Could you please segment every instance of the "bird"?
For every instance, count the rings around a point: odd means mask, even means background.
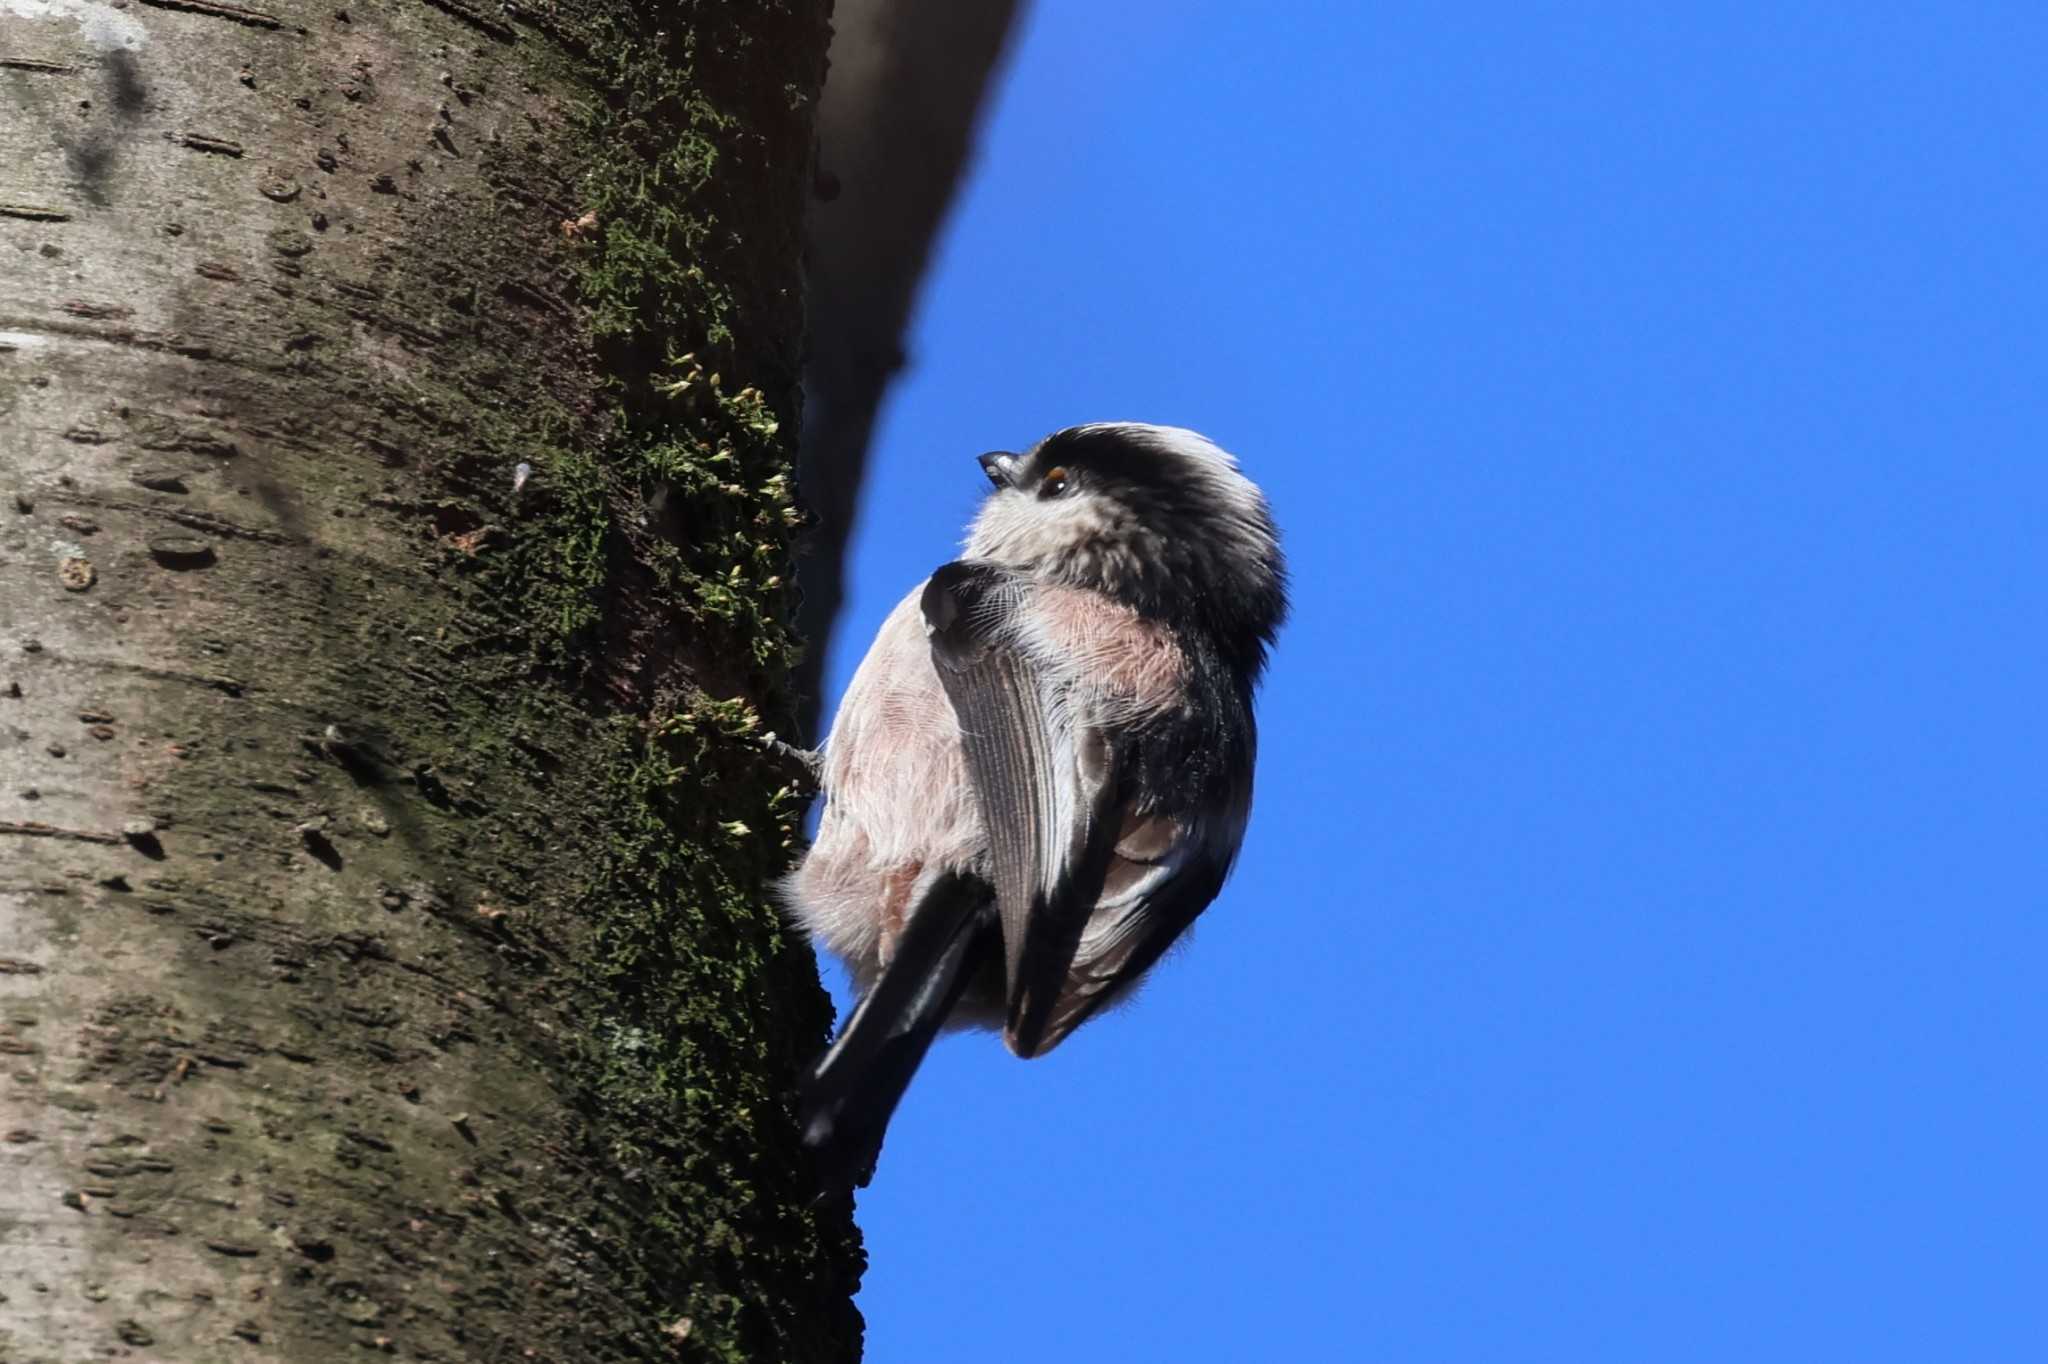
[[[939,1030],[995,1028],[1017,1058],[1042,1057],[1093,1016],[1121,1001],[1219,894],[1246,833],[1256,756],[1255,693],[1288,610],[1287,568],[1268,500],[1223,448],[1188,428],[1109,421],[1062,428],[1023,451],[979,455],[989,486],[960,554],[910,590],[885,619],[845,693],[815,765],[823,804],[813,841],[777,887],[787,911],[815,943],[843,959],[860,996],[844,1028],[799,1084],[798,1123],[823,1190],[844,1191],[870,1182],[889,1120]]]

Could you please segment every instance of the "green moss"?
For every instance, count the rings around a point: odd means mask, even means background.
[[[762,884],[787,858],[797,804],[787,789],[768,790],[753,771],[754,759],[716,705],[677,712],[649,735],[621,721],[613,732],[613,849],[596,886],[599,950],[587,965],[602,1000],[602,1019],[591,1034],[590,1073],[609,1157],[619,1168],[641,1174],[642,1214],[677,1258],[656,1254],[634,1263],[654,1293],[682,1291],[681,1307],[719,1359],[820,1358],[844,1354],[851,1342],[826,1343],[850,1321],[824,1322],[775,1293],[816,1292],[814,1276],[825,1257],[851,1257],[841,1209],[822,1219],[810,1209],[786,1093],[789,1060],[816,1045],[823,1017],[789,1005],[815,983],[806,952],[785,939],[761,896]]]
[[[798,650],[789,629],[791,536],[799,522],[791,484],[797,314],[792,299],[777,319],[739,301],[742,288],[756,289],[764,246],[787,253],[794,223],[773,220],[779,202],[749,204],[733,183],[735,173],[757,184],[764,168],[733,169],[739,150],[789,152],[786,136],[715,107],[699,77],[705,59],[729,76],[734,59],[782,63],[788,56],[746,41],[756,16],[724,15],[722,35],[684,21],[653,36],[602,26],[588,45],[601,56],[597,86],[608,93],[581,111],[592,157],[579,203],[592,220],[571,246],[589,337],[598,355],[604,410],[595,424],[555,411],[532,458],[546,501],[517,553],[499,558],[516,582],[506,596],[530,612],[539,656],[554,663],[588,651],[624,569],[645,567],[686,627],[719,632],[715,650],[742,649],[766,682],[779,687]],[[792,126],[809,126],[782,82],[779,114]],[[742,366],[757,372],[753,381],[736,387],[722,378]],[[800,19],[809,7],[765,7]],[[763,346],[786,354],[763,366]],[[602,434],[600,449],[588,444],[593,427]]]
[[[568,241],[598,378],[599,412],[580,417],[544,394],[535,397],[520,430],[475,437],[534,467],[530,500],[500,549],[473,562],[479,607],[532,666],[581,681],[602,719],[590,869],[571,912],[586,926],[580,1078],[592,1142],[631,1185],[634,1231],[605,1245],[626,1291],[646,1309],[630,1334],[652,1356],[673,1346],[660,1324],[689,1318],[688,1354],[724,1360],[843,1359],[858,1353],[859,1321],[849,1302],[861,1259],[845,1203],[815,1210],[790,1106],[793,1069],[823,1044],[831,1015],[807,947],[787,936],[766,887],[789,860],[801,804],[751,738],[785,712],[792,639],[791,538],[798,524],[791,484],[797,343],[795,219],[802,206],[802,168],[773,169],[809,145],[807,99],[787,80],[795,64],[812,90],[822,73],[823,18],[814,5],[679,6],[629,29],[600,14],[581,37],[605,95],[580,113],[590,157],[578,205],[595,223]],[[505,716],[476,715],[478,731],[503,730]],[[624,714],[594,701],[628,696]]]

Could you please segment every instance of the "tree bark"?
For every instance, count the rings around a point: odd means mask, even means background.
[[[794,838],[797,796],[754,739],[788,716],[790,473],[800,335],[799,233],[826,30],[824,1],[356,0],[317,6],[269,0],[0,0],[0,1291],[0,1360],[356,1360],[369,1350],[435,1360],[845,1359],[857,1356],[859,1247],[845,1199],[814,1209],[790,1109],[790,1075],[826,1038],[830,1004],[763,892]]]

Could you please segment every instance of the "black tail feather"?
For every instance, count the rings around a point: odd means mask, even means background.
[[[909,915],[894,956],[803,1086],[800,1116],[804,1143],[812,1152],[821,1183],[834,1193],[867,1184],[890,1118],[943,1023],[990,954],[1000,950],[1000,929],[991,889],[977,877],[949,873],[938,878]]]

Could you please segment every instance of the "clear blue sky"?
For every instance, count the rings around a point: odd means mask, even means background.
[[[872,1263],[862,1296],[873,1364],[937,1361],[2025,1361],[2048,1341],[2048,6],[2029,4],[1218,4],[1041,0],[1024,33],[916,327],[912,370],[887,411],[832,677],[839,687],[889,604],[952,551],[984,484],[970,457],[1081,420],[1132,418],[1196,426],[1234,450],[1273,498],[1294,567],[1297,607],[1263,696],[1260,792],[1238,875],[1137,1004],[1027,1065],[977,1033],[943,1040],[899,1113],[878,1177],[859,1203]]]

